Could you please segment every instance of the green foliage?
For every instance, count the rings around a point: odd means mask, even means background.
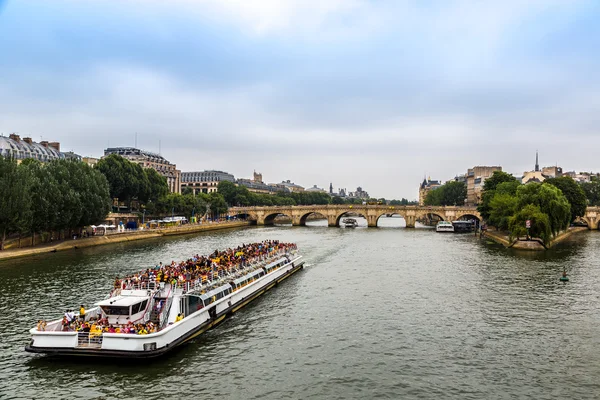
[[[544,182],[554,186],[561,190],[562,193],[566,198],[570,204],[571,210],[570,222],[572,222],[579,217],[584,216],[587,208],[587,201],[586,194],[580,185],[579,185],[570,177],[565,176],[557,178],[551,178],[544,181]]]
[[[332,198],[332,204],[340,205],[345,204],[345,202],[343,198],[335,196],[335,197]]]
[[[136,199],[143,204],[150,201],[156,201],[162,197],[166,196],[169,191],[166,178],[162,176],[156,171],[150,168],[144,168],[140,165],[132,162],[118,155],[112,154],[99,161],[96,167],[107,179],[111,198],[116,198],[127,203],[131,209],[132,200]]]
[[[418,201],[410,201],[404,198],[400,199],[402,200],[391,200],[389,204],[392,205],[406,206],[407,205],[418,205]]]
[[[20,233],[26,231],[31,219],[31,181],[25,169],[18,167],[16,161],[11,159],[5,159],[0,157],[0,192],[0,250],[4,250],[4,243],[7,235],[13,233]]]
[[[517,206],[517,198],[510,194],[497,192],[490,203],[491,212],[489,218],[489,223],[500,230],[507,230],[509,226],[509,220],[515,213]]]
[[[538,237],[546,244],[548,244],[552,237],[552,230],[550,221],[548,215],[541,211],[539,206],[532,204],[528,204],[522,208],[522,209],[509,219],[509,227],[511,239],[527,235],[526,221],[529,220],[531,224],[531,228],[529,230],[529,235],[532,237]]]
[[[169,189],[166,177],[162,176],[155,170],[151,168],[145,168],[144,172],[148,181],[148,201],[156,201],[160,198],[165,196],[169,193]]]
[[[547,215],[549,219],[551,231],[554,235],[567,228],[569,224],[571,215],[571,207],[567,199],[558,188],[550,184],[544,183],[528,183],[530,184],[520,186],[517,191],[517,209],[521,209],[530,204],[537,205],[541,211]]]
[[[110,209],[109,186],[104,175],[81,162],[62,160],[55,160],[45,164],[32,160],[26,160],[18,167],[14,160],[0,158],[0,185],[3,189],[0,193],[0,233],[4,239],[7,234],[28,232],[33,234],[48,231],[59,231],[69,229],[77,229],[90,224],[103,222]]]
[[[585,182],[580,185],[585,194],[587,200],[591,206],[600,206],[600,180],[594,179],[590,182]]]
[[[490,203],[494,196],[497,188],[501,186],[500,191],[514,195],[516,191],[516,187],[520,185],[516,178],[506,172],[500,171],[494,171],[492,175],[485,180],[481,198],[481,202],[477,205],[477,209],[484,220],[489,220],[491,213]],[[514,186],[515,192],[511,193],[510,192]]]
[[[438,206],[462,206],[467,195],[467,190],[465,182],[451,181],[430,191],[427,195],[424,201],[425,205]]]

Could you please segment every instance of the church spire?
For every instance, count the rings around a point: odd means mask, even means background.
[[[538,153],[537,149],[536,151],[536,156],[535,171],[539,171]]]

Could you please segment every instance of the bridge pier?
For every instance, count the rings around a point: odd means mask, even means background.
[[[416,216],[414,215],[407,215],[406,217],[405,215],[406,228],[415,228],[416,218]]]

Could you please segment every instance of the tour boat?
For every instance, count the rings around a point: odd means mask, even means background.
[[[191,282],[156,283],[151,281],[115,288],[108,298],[97,303],[95,307],[86,311],[82,319],[94,325],[99,320],[107,327],[148,324],[154,326],[157,332],[144,334],[132,333],[117,333],[102,331],[64,331],[62,319],[46,323],[42,321],[30,331],[32,338],[25,350],[29,352],[63,356],[71,355],[132,358],[149,358],[159,356],[188,341],[216,325],[277,284],[303,268],[304,262],[295,247],[283,250],[279,249],[264,257],[260,257],[241,265],[234,273],[227,272],[225,276],[214,275],[212,280],[199,279]]]
[[[352,218],[346,218],[342,220],[342,222],[346,228],[354,228],[358,227],[358,223],[356,219]]]
[[[454,227],[452,223],[447,221],[439,221],[436,226],[436,232],[454,232]]]

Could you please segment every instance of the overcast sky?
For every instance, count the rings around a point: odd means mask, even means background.
[[[376,197],[417,199],[417,187],[425,175],[445,181],[475,165],[499,165],[512,174],[533,168],[537,148],[542,166],[559,164],[566,170],[600,170],[600,2],[571,0],[438,1],[288,0],[106,0],[0,1],[0,133],[18,132],[22,136],[60,142],[63,150],[99,157],[107,146],[133,146],[138,132],[137,147],[158,152],[161,141],[161,154],[183,171],[219,169],[247,178],[257,169],[268,183],[290,179],[300,185],[354,189],[359,185]]]

